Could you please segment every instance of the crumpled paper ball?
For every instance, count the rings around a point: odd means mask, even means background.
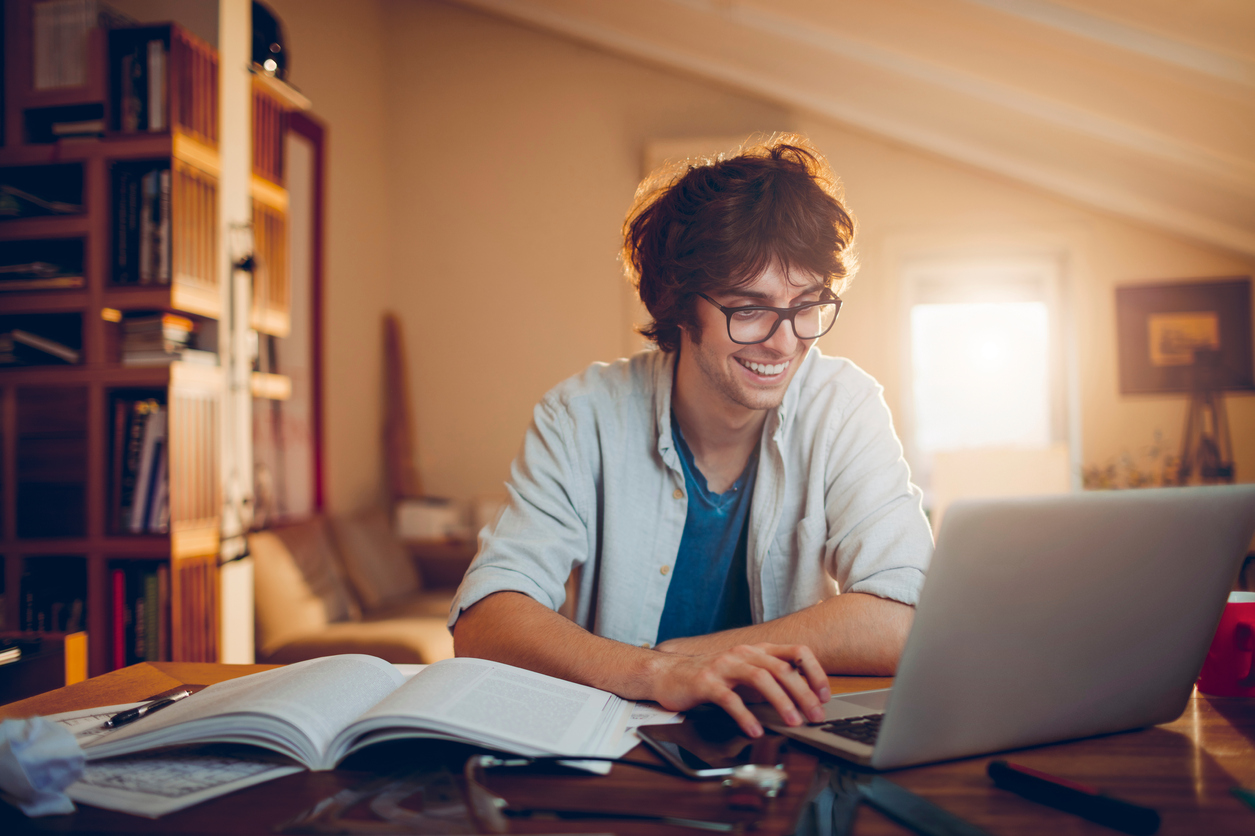
[[[63,790],[83,776],[86,756],[74,736],[69,730],[42,717],[27,719],[7,719],[0,723],[0,790],[6,800],[31,817],[73,813],[76,807]]]

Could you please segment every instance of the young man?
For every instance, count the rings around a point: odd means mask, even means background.
[[[763,732],[744,701],[765,698],[789,724],[822,720],[821,703],[829,698],[825,673],[892,673],[905,640],[933,545],[879,385],[848,361],[823,356],[812,344],[833,326],[842,303],[835,293],[851,278],[853,226],[826,162],[801,137],[783,136],[728,157],[657,174],[643,184],[625,224],[624,260],[654,321],[644,332],[659,348],[609,365],[597,364],[552,390],[538,406],[508,484],[511,502],[495,526],[481,535],[480,550],[453,603],[450,621],[458,654],[495,659],[682,710],[707,701],[722,706],[753,737]],[[575,622],[560,616],[565,582],[575,567],[582,567]]]

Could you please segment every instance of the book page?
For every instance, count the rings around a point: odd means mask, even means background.
[[[138,751],[158,745],[223,739],[241,741],[252,736],[287,745],[279,749],[310,765],[316,763],[336,734],[398,687],[405,679],[394,667],[375,657],[360,655],[344,655],[316,659],[211,685],[187,698],[84,745],[90,760]],[[247,740],[263,745],[263,740]]]
[[[205,744],[171,748],[87,763],[83,778],[68,787],[65,794],[77,802],[136,815],[154,818],[260,783],[304,771],[303,767],[277,754],[262,751],[252,747],[229,744]]]
[[[84,776],[65,790],[71,799],[80,803],[154,818],[237,790],[304,770],[282,756],[232,744],[210,744],[176,748],[86,763]],[[113,732],[101,728],[102,723],[117,713],[144,703],[129,703],[51,715],[47,719],[69,729],[80,743]]]
[[[517,668],[483,660],[461,658],[434,663],[373,708],[341,738],[353,736],[392,727],[434,731],[495,748],[526,754],[601,754],[619,743],[632,704],[604,691]]]

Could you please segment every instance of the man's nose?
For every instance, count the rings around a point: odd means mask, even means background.
[[[768,348],[782,355],[790,355],[795,352],[799,340],[794,329],[794,324],[791,320],[781,321],[773,334],[765,343]]]

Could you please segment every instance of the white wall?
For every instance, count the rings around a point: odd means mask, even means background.
[[[274,0],[291,41],[293,79],[331,126],[326,344],[328,489],[333,511],[369,503],[381,495],[379,315],[391,305],[400,311],[406,331],[421,474],[428,492],[464,499],[498,492],[536,401],[549,387],[593,361],[615,359],[633,343],[624,324],[631,317],[617,259],[619,228],[636,184],[646,143],[657,139],[738,135],[797,127],[810,135],[844,179],[849,204],[858,218],[863,269],[825,349],[850,356],[884,382],[892,408],[901,400],[903,350],[895,262],[915,248],[1044,249],[1063,255],[1072,285],[1084,463],[1100,463],[1149,443],[1157,428],[1175,445],[1184,419],[1185,399],[1118,395],[1113,287],[1148,280],[1255,273],[1253,261],[1085,208],[980,171],[709,83],[461,8],[423,0],[375,0],[350,4],[321,0]],[[1255,480],[1255,397],[1228,398],[1240,479]]]
[[[643,147],[651,137],[780,129],[788,124],[788,114],[756,99],[607,54],[473,12],[436,3],[399,0],[388,5],[390,144],[394,262],[392,300],[402,317],[408,348],[420,473],[428,493],[464,498],[499,492],[537,400],[554,384],[597,360],[614,360],[634,344],[627,329],[629,296],[618,260],[619,228],[641,175]]]
[[[324,308],[324,413],[326,498],[330,511],[347,511],[379,501],[382,496],[380,439],[382,416],[380,318],[391,303],[391,246],[388,195],[394,181],[388,154],[389,133],[387,87],[390,68],[384,46],[387,23],[383,4],[377,0],[267,0],[284,24],[290,48],[290,81],[315,102],[314,112],[329,122]]]

